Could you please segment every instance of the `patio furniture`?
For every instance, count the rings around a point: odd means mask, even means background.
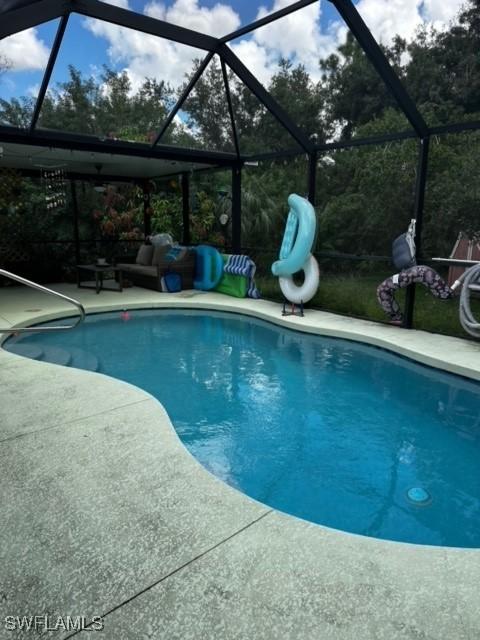
[[[476,263],[480,262],[480,241],[465,232],[461,231],[459,233],[449,258],[458,261],[449,263],[448,281],[449,287],[464,274],[465,270]],[[473,263],[468,265],[468,262]]]
[[[121,261],[116,264],[134,285],[162,292],[162,278],[169,273],[176,273],[180,275],[182,283],[182,289],[193,289],[193,282],[195,273],[196,255],[194,250],[186,247],[173,247],[169,245],[157,246],[142,244],[135,257],[128,257],[122,256]]]
[[[108,265],[89,264],[85,265],[76,265],[77,275],[77,287],[82,288],[95,289],[97,294],[104,290],[122,292],[123,290],[123,278],[122,269],[117,265]],[[114,287],[105,286],[104,282],[106,273],[118,281],[118,286]],[[88,272],[89,275],[94,274],[95,278],[95,284],[84,284],[85,280],[82,275],[82,272]]]

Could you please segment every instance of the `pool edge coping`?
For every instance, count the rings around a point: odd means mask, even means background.
[[[457,361],[452,361],[451,356],[458,357],[458,353],[447,353],[442,357],[432,349],[432,344],[443,340],[457,347],[462,351],[471,348],[480,359],[480,343],[455,337],[429,333],[418,330],[407,330],[366,320],[338,316],[334,313],[308,309],[304,317],[292,316],[281,316],[280,305],[272,302],[263,300],[235,299],[236,304],[230,299],[207,300],[185,298],[170,293],[168,301],[159,300],[148,302],[104,303],[98,302],[85,304],[86,314],[139,309],[197,309],[228,312],[255,317],[288,329],[329,337],[345,339],[381,348],[425,365],[474,380],[480,381],[480,364],[476,367]],[[26,324],[33,325],[39,323],[73,316],[71,310],[62,310],[37,313],[12,325],[12,334],[18,326]],[[409,338],[425,339],[426,343],[420,352],[418,344],[413,345],[403,344],[397,339],[402,336]],[[0,334],[0,347],[11,334]],[[330,324],[339,320],[343,326],[335,327]],[[344,326],[349,322],[353,323],[352,327]],[[257,308],[260,302],[264,308]],[[378,332],[372,335],[369,331]],[[271,307],[275,306],[275,313]]]

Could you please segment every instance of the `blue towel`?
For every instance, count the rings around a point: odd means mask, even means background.
[[[185,247],[181,246],[177,245],[179,246],[172,246],[169,250],[165,255],[164,258],[166,261],[170,261],[172,262],[182,258],[186,251]]]
[[[230,255],[224,266],[224,272],[233,275],[240,275],[248,278],[248,282],[247,297],[253,298],[257,299],[261,297],[259,292],[255,284],[254,277],[256,270],[256,266],[253,260],[249,257],[245,255]]]

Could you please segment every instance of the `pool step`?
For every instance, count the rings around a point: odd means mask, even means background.
[[[8,342],[3,345],[2,348],[10,352],[24,357],[38,360],[42,358],[43,354],[43,348],[39,346],[34,345],[17,343],[12,341],[13,342]]]
[[[63,366],[67,366],[97,372],[100,368],[100,364],[98,359],[95,355],[76,347],[72,347],[68,349],[46,345],[41,346],[28,344],[17,343],[12,341],[5,344],[3,348],[8,351],[27,358],[48,362]]]
[[[93,371],[98,371],[100,367],[99,359],[94,355],[88,352],[81,349],[74,347],[70,348],[71,359],[70,366],[86,370]]]
[[[72,355],[65,349],[57,347],[51,346],[43,346],[43,353],[41,359],[47,362],[63,366],[67,366],[71,363],[72,359]]]

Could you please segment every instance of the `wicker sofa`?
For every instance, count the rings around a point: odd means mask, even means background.
[[[120,268],[126,278],[136,286],[162,291],[161,280],[164,275],[171,272],[178,273],[182,280],[182,289],[192,289],[195,270],[195,259],[196,255],[194,249],[182,248],[174,259],[168,256],[172,249],[171,245],[156,246],[144,244],[139,248],[137,255],[130,258],[122,257],[120,262],[115,265]]]

